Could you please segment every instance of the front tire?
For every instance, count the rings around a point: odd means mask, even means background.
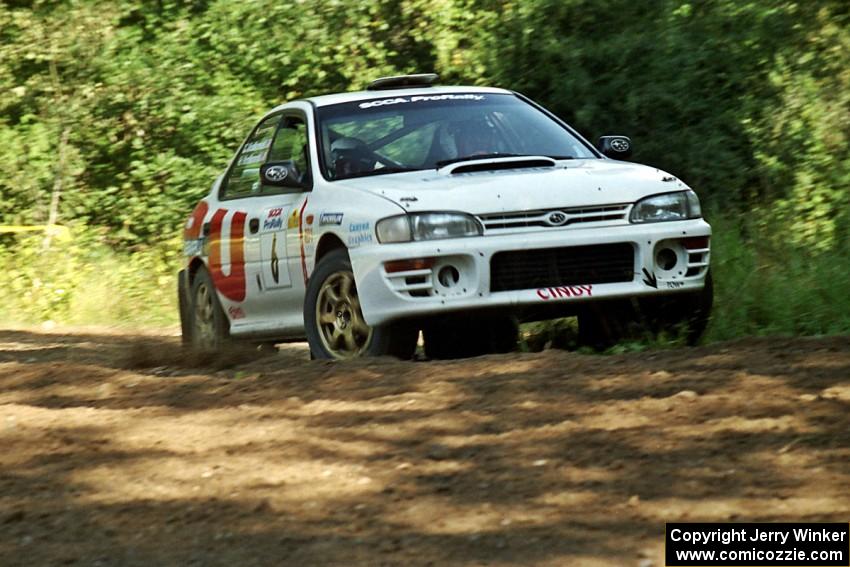
[[[713,304],[713,278],[708,272],[703,290],[667,296],[643,298],[631,301],[618,300],[592,306],[579,315],[579,344],[603,351],[623,340],[657,340],[663,336],[675,339],[680,339],[690,346],[698,344],[704,334],[708,324]]]
[[[515,350],[518,340],[519,327],[515,318],[504,316],[477,316],[473,314],[462,317],[449,317],[427,324],[423,330],[425,356],[430,359],[459,359],[498,353],[506,353]]]
[[[638,331],[640,325],[632,304],[629,300],[616,300],[591,305],[583,310],[578,316],[578,341],[580,345],[602,351],[615,345],[622,340],[633,337],[639,337],[642,333]]]
[[[713,303],[713,279],[710,270],[706,276],[704,288],[697,292],[683,294],[666,298],[660,298],[656,301],[649,300],[640,304],[641,308],[656,335],[663,333],[668,335],[682,337],[688,345],[693,346],[698,344],[705,332],[710,319]]]
[[[305,330],[312,358],[341,360],[367,356],[392,356],[402,359],[411,359],[415,351],[418,329],[406,323],[399,323],[370,327],[364,319],[350,261],[346,250],[338,249],[330,252],[319,261],[308,282],[304,306]]]

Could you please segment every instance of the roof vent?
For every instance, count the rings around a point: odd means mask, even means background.
[[[424,73],[422,74],[404,75],[380,78],[372,82],[367,86],[367,90],[373,91],[397,89],[415,87],[430,87],[439,79],[439,75],[435,73]]]

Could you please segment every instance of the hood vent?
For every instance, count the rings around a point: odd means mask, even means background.
[[[541,158],[517,158],[501,159],[497,161],[491,160],[471,162],[461,162],[448,167],[446,173],[451,174],[472,173],[477,172],[532,168],[552,168],[557,164],[552,158],[539,157]]]

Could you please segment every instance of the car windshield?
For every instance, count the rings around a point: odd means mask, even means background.
[[[597,157],[590,149],[561,125],[541,111],[511,94],[454,93],[429,95],[398,96],[325,106],[318,109],[321,148],[325,178],[333,180],[435,168],[466,159],[533,155],[564,159]]]

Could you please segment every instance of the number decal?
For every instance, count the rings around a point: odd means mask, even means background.
[[[271,271],[272,277],[275,283],[279,283],[279,263],[278,256],[276,250],[276,232],[273,236],[271,258]]]

